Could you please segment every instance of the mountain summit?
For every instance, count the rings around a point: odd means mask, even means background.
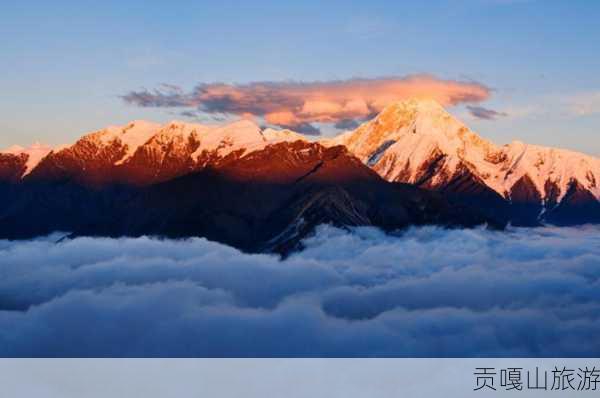
[[[48,155],[51,151],[50,147],[39,143],[35,143],[28,148],[26,148],[16,145],[10,147],[0,152],[0,181],[6,181],[17,182],[32,171],[43,158]]]
[[[570,218],[574,220],[600,222],[598,203],[600,196],[600,159],[571,151],[525,144],[518,141],[502,146],[498,146],[482,138],[432,100],[409,100],[388,105],[377,117],[363,124],[353,131],[335,138],[331,143],[344,145],[386,180],[413,184],[427,189],[441,191],[458,198],[469,199],[471,203],[481,200],[488,203],[494,212],[499,203],[495,195],[507,202],[504,211],[519,213],[508,217],[517,223],[530,224],[538,220],[565,222]]]

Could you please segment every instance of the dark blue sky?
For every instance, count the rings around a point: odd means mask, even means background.
[[[440,78],[466,81],[475,80],[493,89],[489,99],[477,105],[508,114],[489,121],[475,118],[461,105],[449,109],[482,135],[502,144],[515,139],[546,145],[563,146],[600,156],[600,3],[593,1],[480,0],[411,2],[374,0],[363,2],[309,0],[301,2],[268,1],[218,2],[188,1],[105,1],[3,2],[0,18],[1,55],[0,66],[0,131],[0,147],[16,143],[26,145],[37,140],[51,144],[68,143],[86,131],[139,118],[161,121],[182,117],[171,109],[140,108],[124,102],[118,97],[132,90],[155,88],[162,83],[175,84],[188,91],[200,83],[240,83],[294,80],[304,82],[428,73]]]

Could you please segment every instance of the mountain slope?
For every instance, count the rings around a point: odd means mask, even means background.
[[[330,223],[341,226],[372,225],[389,230],[422,224],[437,224],[451,226],[473,226],[489,222],[486,218],[472,211],[450,204],[440,195],[408,185],[386,182],[341,146],[326,148],[317,143],[296,141],[275,143],[215,167],[211,166],[168,181],[143,187],[124,186],[88,187],[73,181],[60,183],[33,182],[17,185],[17,190],[10,194],[11,200],[0,211],[0,238],[24,238],[59,230],[71,231],[77,235],[135,236],[148,234],[173,237],[202,236],[249,251],[271,251],[286,253],[299,247],[299,242],[319,224]]]

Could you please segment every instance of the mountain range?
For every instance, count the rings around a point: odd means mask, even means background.
[[[501,147],[480,137],[433,100],[410,100],[389,104],[381,113],[352,131],[315,142],[293,131],[264,128],[247,119],[219,126],[174,121],[163,125],[138,120],[123,126],[113,126],[85,135],[71,145],[51,149],[38,143],[30,148],[12,147],[0,153],[0,238],[26,238],[59,230],[81,235],[123,236],[148,234],[177,237],[202,236],[250,251],[276,251],[284,253],[297,248],[301,239],[322,222],[341,226],[374,225],[391,231],[411,225],[438,224],[449,226],[471,226],[482,224],[500,228],[508,223],[531,226],[546,223],[565,225],[600,222],[600,159],[570,151],[513,142]]]

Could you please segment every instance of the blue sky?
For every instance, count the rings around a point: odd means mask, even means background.
[[[0,99],[0,147],[40,141],[54,145],[71,142],[83,133],[110,124],[122,124],[136,118],[163,121],[182,118],[174,108],[142,108],[125,102],[119,97],[133,90],[152,89],[163,83],[175,84],[187,92],[200,83],[223,82],[241,84],[259,81],[294,81],[305,82],[429,74],[441,79],[478,82],[492,89],[489,99],[476,104],[508,115],[491,120],[476,119],[460,104],[449,109],[485,137],[504,144],[518,138],[526,142],[571,148],[600,156],[600,3],[592,1],[483,0],[410,2],[373,0],[364,2],[306,0],[301,2],[263,1],[227,2],[102,1],[3,2],[0,18],[0,85],[2,92]]]

